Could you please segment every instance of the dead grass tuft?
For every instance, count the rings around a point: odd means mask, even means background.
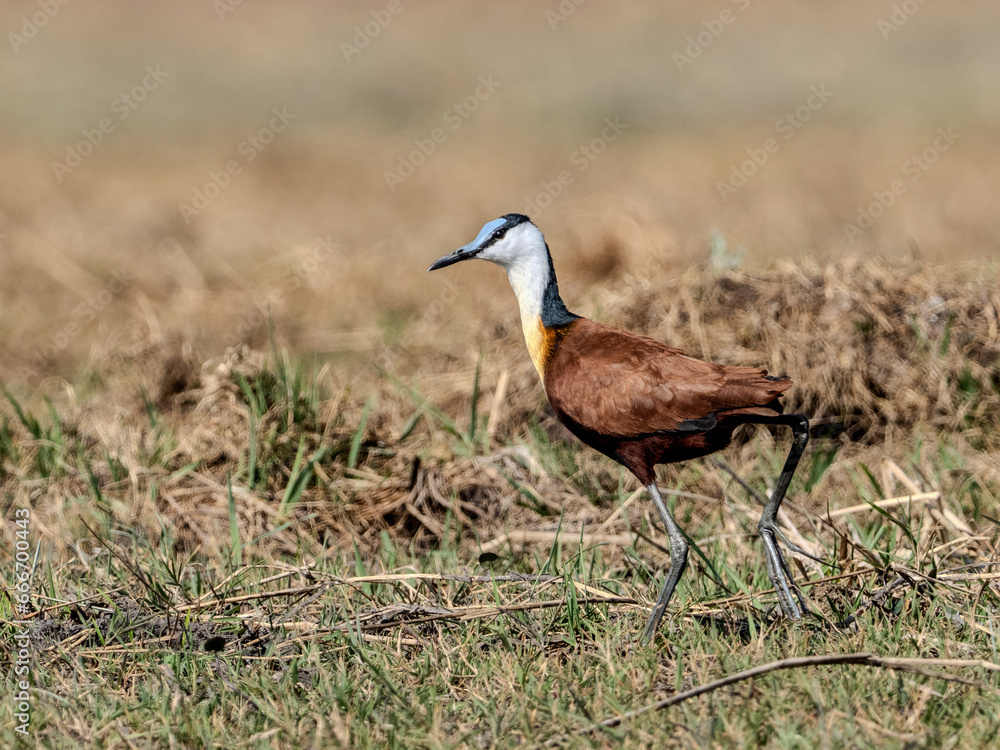
[[[563,670],[595,671],[608,684],[567,701],[546,737],[579,731],[584,706],[598,718],[663,699],[783,653],[832,648],[920,659],[979,660],[994,634],[998,539],[993,513],[1000,490],[997,468],[997,298],[994,286],[942,278],[918,267],[904,274],[876,263],[828,266],[783,267],[767,275],[697,271],[658,284],[629,278],[596,300],[602,317],[719,361],[765,365],[797,379],[788,406],[847,429],[817,431],[779,518],[783,534],[808,555],[791,554],[796,578],[821,621],[788,631],[767,613],[773,599],[754,538],[760,508],[720,465],[698,461],[664,468],[661,483],[698,552],[671,611],[666,648],[643,652],[632,641],[649,609],[668,559],[666,540],[636,482],[610,461],[573,443],[550,415],[517,331],[502,327],[481,340],[481,355],[444,357],[413,372],[382,365],[422,360],[410,351],[361,364],[350,380],[328,366],[310,372],[281,352],[234,347],[198,366],[191,344],[167,337],[135,344],[91,361],[94,395],[80,401],[70,388],[53,400],[9,398],[1,407],[0,492],[16,507],[31,508],[31,532],[49,555],[48,584],[33,599],[28,628],[45,689],[73,700],[78,658],[103,679],[127,659],[139,661],[110,700],[132,701],[139,683],[184,696],[187,670],[205,670],[194,690],[219,691],[220,700],[257,706],[261,684],[314,701],[331,689],[307,690],[310,678],[403,697],[427,690],[429,676],[453,709],[433,730],[453,735],[477,692],[520,706],[524,659],[537,659],[540,696],[566,696],[556,686],[592,682]],[[726,452],[725,458],[757,493],[773,480],[784,454],[785,436],[762,432]],[[490,719],[476,727],[489,744],[505,731]],[[988,693],[989,683],[953,674],[953,683]],[[531,733],[540,725],[531,697],[521,709]],[[858,718],[861,727],[885,724],[875,715]],[[909,731],[905,710],[889,725]],[[348,716],[368,705],[359,693]],[[357,719],[354,732],[376,725]]]
[[[851,434],[876,443],[892,428],[911,429],[921,424],[993,440],[1000,429],[1000,298],[994,280],[962,281],[931,267],[898,268],[879,262],[848,261],[827,266],[785,264],[772,274],[754,276],[738,272],[717,276],[698,270],[673,280],[658,280],[656,284],[634,279],[625,288],[606,293],[602,300],[609,322],[638,331],[680,347],[693,355],[738,365],[765,364],[772,372],[792,375],[797,385],[786,396],[788,408],[824,422],[849,418]]]
[[[6,405],[9,447],[0,461],[0,476],[8,496],[38,506],[40,524],[52,523],[51,541],[60,546],[55,530],[69,509],[84,503],[84,518],[113,498],[113,515],[144,527],[154,537],[163,518],[181,547],[218,555],[231,547],[230,483],[244,540],[267,536],[267,546],[294,551],[301,535],[335,545],[354,544],[377,551],[383,532],[419,547],[434,545],[453,532],[470,541],[496,538],[506,526],[536,529],[548,517],[582,525],[603,520],[607,503],[629,479],[601,456],[572,448],[570,435],[551,417],[517,331],[503,328],[484,340],[478,394],[478,433],[471,438],[468,417],[475,378],[465,359],[451,358],[437,371],[419,370],[409,385],[375,371],[342,385],[329,369],[307,374],[286,360],[239,345],[197,367],[189,343],[166,339],[135,344],[91,365],[100,391],[81,405],[70,399],[46,434],[36,436]],[[879,446],[913,430],[955,435],[980,478],[996,477],[992,453],[1000,433],[1000,298],[993,283],[963,281],[920,267],[897,269],[875,262],[783,267],[765,276],[693,270],[678,279],[627,279],[595,300],[604,320],[654,337],[719,362],[763,365],[796,378],[787,405],[855,441],[857,457],[879,463]],[[695,492],[714,496],[721,486],[718,471],[687,479]],[[763,471],[751,442],[736,457],[740,471]],[[41,424],[53,420],[34,402],[24,406]],[[669,484],[683,469],[668,468]],[[302,484],[291,501],[288,487]]]

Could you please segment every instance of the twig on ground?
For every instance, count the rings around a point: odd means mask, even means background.
[[[507,533],[485,543],[481,547],[482,552],[491,552],[501,547],[506,543],[519,544],[527,544],[534,543],[551,544],[557,541],[564,543],[576,543],[588,546],[595,544],[609,544],[621,546],[628,546],[633,544],[635,536],[628,534],[605,534],[565,530],[559,531],[546,531],[520,530]]]
[[[848,654],[834,654],[784,659],[739,672],[676,694],[658,702],[590,725],[576,731],[575,734],[589,734],[599,729],[616,727],[651,711],[660,710],[729,685],[776,671],[823,665],[856,665],[897,670],[972,686],[1000,696],[1000,691],[982,682],[945,672],[937,671],[931,667],[951,666],[962,667],[977,667],[1000,672],[1000,665],[983,660],[935,659],[907,659],[885,658],[869,653]],[[553,738],[547,746],[555,745],[558,738]]]
[[[940,495],[937,491],[895,497],[877,501],[847,507],[829,511],[824,516],[825,520],[873,509],[873,506],[880,509],[884,509],[900,506],[909,503],[920,503],[938,499]]]
[[[312,593],[325,587],[343,585],[354,586],[360,584],[388,584],[411,580],[441,581],[464,583],[520,582],[529,583],[545,583],[564,580],[562,576],[518,574],[486,575],[442,574],[430,573],[403,573],[399,574],[380,574],[340,578],[329,576],[323,576],[323,582],[271,591],[264,591],[206,601],[204,596],[194,602],[177,608],[180,613],[189,611],[284,596],[299,596]],[[322,577],[316,573],[317,578]]]

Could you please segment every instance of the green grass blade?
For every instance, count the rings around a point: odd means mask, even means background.
[[[482,359],[482,354],[480,351],[475,370],[471,397],[470,412],[470,421],[468,439],[470,446],[474,446],[476,434],[477,421],[478,417],[477,411],[479,396],[479,387]]]
[[[233,565],[238,568],[242,566],[242,546],[240,537],[237,513],[234,495],[232,489],[232,484],[231,477],[227,477],[227,490],[229,522]]]
[[[305,466],[299,469],[300,460],[303,454],[304,446],[304,441],[297,456],[291,477],[282,499],[279,512],[284,513],[298,502],[313,476],[315,464],[322,460],[329,451],[329,446],[325,446],[316,451],[306,462]]]
[[[407,420],[401,428],[399,433],[398,442],[402,443],[412,434],[424,412],[423,407],[418,407],[411,417]]]
[[[354,469],[357,465],[358,458],[363,440],[369,414],[371,409],[373,397],[369,397],[366,401],[359,424],[352,437],[351,445],[348,457],[348,468]]]

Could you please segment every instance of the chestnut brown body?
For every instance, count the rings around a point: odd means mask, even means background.
[[[792,379],[770,377],[764,369],[712,364],[687,356],[680,350],[650,339],[580,317],[560,330],[545,364],[543,380],[546,394],[558,418],[578,439],[624,465],[646,486],[655,479],[654,465],[683,461],[713,453],[729,445],[734,427],[758,417],[773,417],[782,414],[779,396],[793,385]]]

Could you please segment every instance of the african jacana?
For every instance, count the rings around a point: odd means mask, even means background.
[[[549,249],[540,230],[524,215],[511,213],[486,224],[472,242],[435,261],[428,270],[434,270],[473,258],[489,260],[504,268],[518,300],[524,336],[534,365],[540,375],[547,398],[559,420],[583,442],[623,465],[647,488],[666,528],[672,557],[669,571],[641,640],[651,640],[687,562],[688,543],[665,504],[655,483],[655,465],[682,461],[710,454],[727,446],[738,424],[789,425],[794,439],[782,471],[757,525],[764,544],[767,569],[785,616],[798,620],[802,614],[792,594],[801,597],[776,542],[778,510],[809,437],[809,421],[801,415],[785,415],[779,397],[794,384],[790,378],[768,376],[765,369],[710,364],[685,355],[682,351],[649,338],[613,328],[569,312],[560,296]]]

